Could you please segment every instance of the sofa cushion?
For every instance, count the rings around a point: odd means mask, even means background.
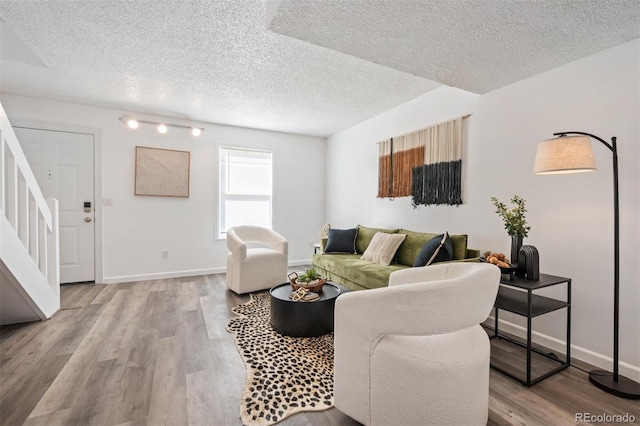
[[[422,247],[430,240],[438,235],[434,233],[421,233],[403,229],[399,229],[399,233],[408,235],[397,251],[395,259],[397,263],[409,266],[413,265]],[[450,235],[453,247],[453,260],[460,260],[465,259],[467,246],[467,235]]]
[[[438,235],[434,233],[421,233],[402,229],[398,232],[406,234],[406,238],[397,251],[395,259],[397,263],[412,267],[423,246],[430,240]]]
[[[359,225],[357,227],[358,231],[356,241],[356,253],[363,254],[370,243],[374,235],[378,232],[382,232],[392,234],[398,233],[399,229],[394,229],[372,228]]]
[[[381,232],[377,232],[372,239],[361,258],[373,262],[383,265],[389,265],[391,262],[398,248],[407,235],[397,234],[392,234]]]
[[[453,260],[461,260],[465,259],[467,254],[467,250],[468,236],[465,234],[450,234],[449,236],[452,242],[453,246]]]
[[[413,265],[415,267],[428,266],[435,263],[448,261],[452,260],[453,252],[453,247],[452,242],[447,232],[437,236],[428,241],[423,247],[417,257]]]
[[[328,240],[325,248],[325,252],[330,253],[344,253],[355,254],[355,244],[357,233],[357,228],[349,229],[334,229],[332,228],[328,230]]]
[[[313,256],[313,266],[320,271],[328,271],[328,276],[343,285],[349,287],[349,282],[357,283],[358,287],[367,289],[380,288],[388,286],[389,275],[394,271],[407,268],[407,266],[395,264],[391,264],[386,266],[364,260],[362,260],[360,255],[336,254],[318,254]]]

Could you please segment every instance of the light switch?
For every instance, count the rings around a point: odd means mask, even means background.
[[[111,198],[103,198],[103,206],[113,206],[113,199]]]

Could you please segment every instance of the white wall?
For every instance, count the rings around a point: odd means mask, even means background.
[[[327,220],[334,227],[350,227],[359,223],[370,226],[397,227],[433,232],[468,233],[470,248],[509,252],[510,240],[490,201],[492,195],[506,202],[516,193],[526,199],[531,232],[524,243],[536,246],[540,252],[542,272],[572,278],[572,340],[574,356],[611,369],[613,316],[613,235],[612,172],[610,151],[594,140],[593,147],[598,169],[596,173],[559,176],[533,176],[532,169],[537,143],[560,131],[580,131],[592,133],[608,140],[613,136],[618,136],[620,159],[621,259],[621,307],[620,348],[621,371],[640,379],[640,300],[639,281],[640,271],[639,190],[640,90],[639,41],[635,40],[480,96],[445,87],[330,137],[327,149]],[[458,207],[440,206],[412,208],[409,197],[392,200],[377,200],[377,142],[388,137],[405,133],[466,114],[474,113],[466,122],[465,181],[464,204]],[[560,349],[565,338],[565,313],[561,311],[534,320],[534,329],[542,334],[537,340]],[[561,287],[540,293],[560,297],[565,293]],[[500,315],[508,321],[520,325],[526,324],[516,316]]]
[[[326,141],[320,138],[165,118],[123,109],[113,109],[2,94],[1,101],[12,123],[39,122],[54,123],[53,127],[88,129],[97,133],[101,159],[101,197],[113,199],[113,207],[102,207],[104,281],[116,282],[221,272],[226,269],[226,241],[215,241],[217,175],[217,149],[218,145],[252,147],[274,151],[274,228],[289,240],[289,263],[309,263],[313,250],[308,243],[318,241],[318,231],[324,223],[325,163]],[[135,145],[191,151],[190,198],[179,198],[138,196],[134,194]],[[117,119],[126,113],[153,121],[198,126],[206,129],[201,136],[195,139],[186,130],[172,129],[165,135],[158,134],[152,126],[141,125],[137,131],[130,130]],[[161,250],[169,250],[169,260],[161,260]],[[103,201],[96,198],[97,205]]]
[[[421,208],[413,209],[409,198],[399,198],[392,201],[388,199],[377,199],[378,184],[377,180],[378,150],[377,142],[384,139],[428,127],[430,123],[437,123],[462,116],[473,111],[481,96],[458,89],[443,86],[403,105],[334,135],[328,139],[327,182],[327,220],[334,228],[351,227],[357,224],[385,227],[393,227],[402,226],[409,229],[432,231],[426,225],[433,223],[448,229],[450,233],[465,233],[467,229],[463,215],[468,206],[453,207]],[[468,161],[462,167],[468,168]],[[465,133],[467,130],[467,122],[465,121]]]

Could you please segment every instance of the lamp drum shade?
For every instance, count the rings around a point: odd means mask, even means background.
[[[539,143],[537,149],[533,172],[538,175],[551,174],[559,174],[589,172],[596,170],[595,162],[592,151],[590,138],[585,136],[562,136]]]

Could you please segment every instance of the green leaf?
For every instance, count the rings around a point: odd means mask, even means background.
[[[519,236],[526,237],[528,236],[528,232],[531,228],[527,225],[525,216],[526,210],[525,205],[526,201],[521,197],[514,195],[510,201],[514,206],[513,208],[509,210],[504,203],[500,202],[496,197],[491,197],[491,201],[496,208],[496,212],[503,220],[507,233],[511,236]]]

